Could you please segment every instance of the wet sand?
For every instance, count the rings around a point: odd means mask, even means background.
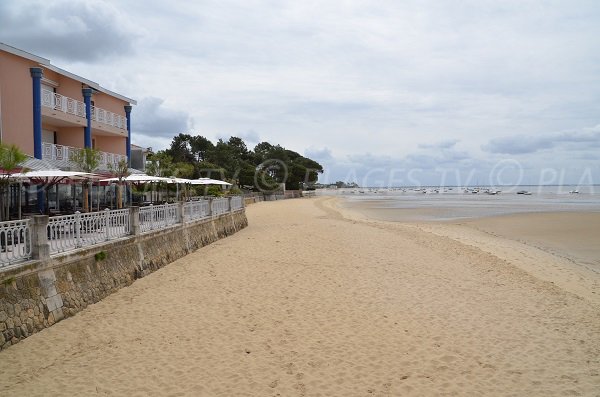
[[[517,241],[566,258],[600,272],[600,212],[555,212],[551,213],[532,213],[484,218],[467,221],[461,224],[492,234]]]
[[[596,271],[600,273],[600,211],[564,211],[519,213],[495,216],[472,216],[467,219],[455,219],[456,209],[444,207],[418,208],[380,208],[377,201],[365,202],[345,203],[339,202],[338,206],[344,209],[357,212],[367,219],[425,225],[455,225],[466,226],[496,236],[517,241],[571,260]]]
[[[571,292],[600,304],[600,212],[587,211],[533,212],[495,216],[475,217],[468,219],[452,219],[456,214],[455,209],[443,207],[421,208],[382,208],[367,201],[355,203],[350,203],[339,200],[336,205],[348,216],[356,219],[398,222],[407,227],[412,227],[474,246],[494,255],[507,260],[526,271],[544,280],[554,283]],[[438,221],[429,220],[442,218],[452,220]]]
[[[335,199],[320,198],[258,203],[247,208],[250,227],[171,264],[98,303],[0,353],[0,394],[5,395],[258,396],[335,396],[466,395],[531,396],[596,395],[600,389],[600,305],[595,301],[538,277],[511,260],[476,246],[471,240],[460,241],[417,226],[364,219],[336,208]],[[502,238],[462,226],[496,240]]]

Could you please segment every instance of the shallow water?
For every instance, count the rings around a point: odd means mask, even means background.
[[[376,210],[368,215],[381,219],[396,221],[450,221],[520,213],[570,211],[600,211],[600,186],[585,186],[581,187],[563,186],[519,186],[508,188],[492,188],[503,191],[494,195],[484,193],[482,189],[476,194],[459,187],[443,188],[360,189],[323,189],[318,191],[318,195],[333,195],[346,198],[345,206],[365,211]],[[517,194],[517,191],[529,191],[531,195]],[[568,192],[572,190],[579,190],[578,194]],[[415,189],[424,189],[424,193]]]

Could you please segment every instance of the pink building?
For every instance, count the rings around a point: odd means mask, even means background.
[[[86,147],[92,147],[102,152],[101,168],[106,170],[109,163],[117,163],[122,159],[130,159],[131,141],[130,112],[136,101],[106,89],[96,83],[51,65],[50,61],[0,42],[0,141],[6,144],[15,144],[27,154],[38,159],[46,160],[55,167],[64,169],[71,168],[69,158],[75,150]]]

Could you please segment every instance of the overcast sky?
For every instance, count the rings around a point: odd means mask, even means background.
[[[250,146],[266,139],[320,161],[328,169],[322,180],[352,179],[369,184],[404,184],[413,179],[422,184],[451,183],[515,183],[600,183],[600,1],[475,0],[471,1],[257,1],[69,0],[37,1],[3,0],[0,4],[0,41],[50,59],[52,63],[138,101],[132,116],[133,143],[158,149],[165,148],[176,133],[185,132],[203,135],[213,140],[235,136],[243,137]]]

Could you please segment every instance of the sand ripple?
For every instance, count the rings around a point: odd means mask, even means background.
[[[2,395],[257,396],[334,396],[477,395],[530,396],[597,395],[600,385],[600,312],[597,307],[476,248],[418,230],[346,220],[318,199],[259,203],[248,208],[249,228],[204,248],[140,280],[69,319],[39,333],[1,353],[0,391]]]

